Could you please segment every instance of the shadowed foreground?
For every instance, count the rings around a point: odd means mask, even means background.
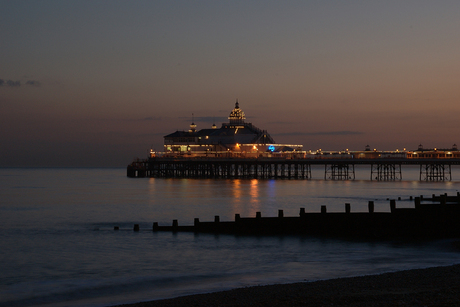
[[[260,306],[392,306],[460,306],[460,264],[452,266],[412,270],[368,276],[335,279],[329,280],[280,285],[276,285],[249,287],[214,293],[194,295],[170,299],[121,306],[139,307],[154,306]]]

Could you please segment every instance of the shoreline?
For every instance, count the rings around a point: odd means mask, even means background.
[[[376,275],[371,275],[323,280],[311,282],[302,282],[290,284],[281,284],[240,288],[225,291],[185,296],[175,298],[119,305],[112,307],[159,307],[182,306],[323,306],[327,305],[335,306],[460,306],[460,263],[455,265],[393,272]]]

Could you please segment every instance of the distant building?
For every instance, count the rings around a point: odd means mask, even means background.
[[[304,152],[302,151],[303,145],[299,145],[277,144],[267,131],[258,128],[251,123],[245,123],[245,115],[239,105],[237,100],[234,108],[230,113],[228,123],[223,123],[219,129],[214,123],[211,128],[207,129],[196,130],[196,125],[193,120],[188,131],[178,131],[164,136],[164,150],[167,155],[210,156],[235,156],[250,157],[273,156],[279,155],[288,157],[294,155],[299,158]]]

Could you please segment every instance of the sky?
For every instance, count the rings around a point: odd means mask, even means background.
[[[138,1],[51,1],[0,0],[0,167],[125,167],[135,158],[146,158],[150,148],[162,152],[164,135],[180,130],[187,130],[193,118],[198,130],[225,122],[237,99],[249,122],[268,131],[277,143],[302,144],[306,150],[364,150],[366,145],[379,150],[416,149],[420,143],[426,148],[448,148],[460,143],[458,118],[460,113],[460,1],[391,0],[387,1],[250,1]]]

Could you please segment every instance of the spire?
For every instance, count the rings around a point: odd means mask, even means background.
[[[192,112],[192,123],[190,124],[190,128],[189,132],[196,132],[196,124],[194,122],[194,115]]]
[[[231,112],[228,118],[230,120],[230,124],[243,124],[245,119],[245,115],[243,111],[239,108],[239,105],[238,100],[236,100],[235,107]]]

